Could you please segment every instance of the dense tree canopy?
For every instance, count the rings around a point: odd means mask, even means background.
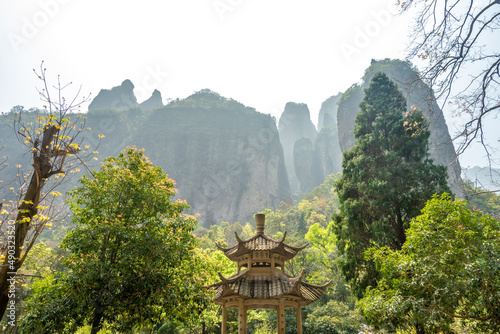
[[[305,334],[315,334],[319,333],[324,334],[356,334],[360,333],[360,323],[362,322],[362,318],[358,311],[350,309],[346,304],[338,302],[334,300],[330,300],[329,302],[314,309],[314,311],[309,315],[305,324]]]
[[[361,296],[366,286],[376,286],[377,274],[372,262],[364,259],[364,251],[374,245],[387,246],[393,249],[400,249],[406,240],[405,231],[411,219],[419,214],[425,203],[435,193],[449,192],[446,180],[446,167],[433,165],[427,154],[429,132],[425,121],[420,111],[416,110],[407,111],[406,101],[393,82],[384,74],[380,72],[373,76],[369,86],[365,91],[365,96],[360,106],[361,110],[356,119],[355,136],[357,140],[355,146],[344,154],[343,167],[343,175],[336,185],[340,204],[340,212],[335,218],[339,250],[344,257],[340,267],[357,295]]]
[[[412,221],[407,233],[407,241],[399,252],[385,248],[374,249],[370,252],[382,274],[382,278],[376,288],[367,291],[366,295],[360,302],[361,308],[369,321],[376,325],[399,327],[407,327],[418,321],[431,332],[442,330],[449,332],[451,324],[457,319],[482,333],[488,332],[497,333],[500,329],[500,223],[490,216],[470,209],[464,200],[452,200],[445,194],[429,201],[420,215]]]
[[[72,210],[75,227],[63,240],[62,245],[70,254],[65,261],[68,270],[67,274],[40,282],[28,304],[23,326],[26,332],[69,332],[87,323],[92,326],[92,333],[96,333],[105,324],[117,332],[128,332],[133,328],[162,324],[165,319],[183,318],[194,314],[205,306],[206,301],[202,288],[205,279],[199,276],[201,264],[196,261],[193,250],[197,243],[192,232],[197,223],[194,218],[181,214],[189,206],[181,201],[172,202],[171,198],[175,193],[174,182],[157,167],[151,164],[141,151],[127,149],[118,156],[106,159],[100,171],[94,173],[94,178],[84,177],[80,181],[82,185],[71,192],[70,206]]]
[[[486,190],[473,184],[468,182],[464,182],[464,188],[466,192],[466,198],[470,206],[475,209],[483,212],[489,214],[496,219],[500,219],[500,196],[495,193],[496,192]]]

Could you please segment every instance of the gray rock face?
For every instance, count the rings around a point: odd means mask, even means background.
[[[131,81],[127,79],[123,81],[121,85],[114,87],[110,90],[102,89],[89,105],[89,110],[109,109],[113,109],[126,110],[131,109],[137,106],[137,100],[133,92],[134,86]]]
[[[323,127],[317,136],[313,144],[309,138],[302,137],[295,142],[293,154],[295,174],[299,182],[299,192],[303,194],[311,192],[315,187],[321,185],[329,174],[341,172],[342,153],[338,144],[338,139],[337,132],[328,127]]]
[[[359,104],[362,100],[364,95],[362,88],[358,85],[353,85],[345,92],[339,102],[337,120],[339,143],[342,153],[349,150],[355,145],[354,129],[356,116],[359,111]]]
[[[338,103],[342,97],[342,93],[338,93],[323,102],[319,113],[318,122],[318,135],[315,141],[315,149],[320,158],[321,168],[325,178],[332,173],[337,173],[342,171],[342,162],[343,156],[339,141],[337,121],[338,107]]]
[[[124,147],[133,145],[146,149],[145,153],[153,163],[161,167],[176,183],[179,198],[186,200],[191,206],[190,213],[200,215],[200,222],[204,227],[224,221],[235,222],[250,221],[253,214],[267,207],[277,208],[281,202],[289,197],[289,188],[283,154],[276,125],[271,116],[262,114],[233,100],[226,99],[211,91],[203,90],[183,100],[176,101],[162,108],[154,110],[128,139]]]
[[[163,106],[161,92],[155,89],[150,98],[139,105],[140,109],[145,110],[152,110]]]
[[[311,141],[315,140],[317,132],[315,127],[310,118],[310,113],[306,104],[301,104],[290,102],[288,102],[280,118],[278,127],[280,140],[283,148],[286,166],[288,173],[288,178],[290,182],[290,188],[293,193],[298,192],[300,188],[300,184],[295,172],[294,151],[294,146],[298,139],[305,137]]]
[[[318,132],[320,132],[323,127],[330,127],[331,129],[336,131],[337,127],[337,121],[338,103],[342,96],[342,92],[330,97],[322,103],[319,113],[318,120]]]
[[[416,108],[422,111],[425,118],[430,122],[429,154],[436,164],[448,166],[448,182],[451,189],[457,197],[463,198],[465,196],[460,175],[461,169],[456,156],[454,147],[445,121],[442,112],[436,102],[432,90],[424,83],[420,79],[416,71],[411,68],[410,64],[399,60],[387,60],[373,61],[371,65],[366,71],[361,86],[354,85],[345,92],[339,104],[338,115],[339,140],[342,151],[346,151],[352,148],[355,142],[354,132],[355,118],[360,109],[358,104],[362,101],[364,94],[362,88],[367,87],[373,75],[380,71],[385,73],[390,79],[394,81],[407,100],[408,108]]]
[[[290,194],[283,153],[275,120],[271,117],[205,89],[183,100],[172,101],[169,105],[153,110],[138,111],[137,107],[127,111],[112,108],[88,111],[85,126],[93,130],[83,132],[81,146],[90,145],[90,152],[96,148],[98,161],[90,160],[87,165],[89,169],[99,169],[101,161],[110,156],[115,156],[130,145],[145,149],[145,155],[176,182],[177,198],[184,200],[191,206],[189,214],[200,214],[199,224],[207,227],[224,221],[245,223],[253,220],[252,215],[266,208],[278,208],[279,204],[289,198]],[[10,144],[1,152],[24,166],[29,164],[29,156],[11,129],[6,116],[0,115],[0,134],[4,137],[2,143]],[[77,185],[77,180],[87,169],[82,168],[79,174],[57,189],[63,193]],[[18,173],[13,163],[11,168],[2,170],[2,178],[6,183]],[[0,188],[0,198],[8,198],[4,191],[9,187]],[[30,114],[25,119],[35,122],[36,115]],[[101,141],[100,134],[105,136]],[[69,115],[70,119],[77,115]],[[19,160],[20,152],[24,152]]]
[[[325,177],[322,169],[320,160],[321,158],[318,154],[309,138],[302,137],[295,142],[293,154],[294,160],[294,169],[300,185],[300,193],[306,193],[311,192],[314,188],[322,183]]]
[[[342,171],[342,166],[343,154],[340,148],[338,135],[336,127],[333,129],[329,127],[323,127],[317,136],[314,145],[315,149],[318,160],[317,160],[320,165],[316,170],[322,170],[323,178],[318,185],[322,183],[327,176],[333,173],[338,173]]]

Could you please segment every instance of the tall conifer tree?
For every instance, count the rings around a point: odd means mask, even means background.
[[[408,111],[405,99],[395,84],[385,74],[378,72],[373,77],[369,85],[365,90],[365,96],[360,105],[361,110],[357,116],[355,129],[356,145],[349,151],[344,153],[343,166],[343,175],[336,185],[340,204],[340,212],[335,218],[340,253],[343,257],[341,269],[356,295],[360,298],[367,286],[376,286],[378,274],[372,262],[364,259],[365,250],[373,246],[387,246],[392,249],[400,250],[405,241],[405,231],[409,226],[410,220],[420,214],[421,210],[434,193],[450,192],[446,180],[446,167],[434,165],[428,154],[428,140],[430,133],[422,113],[414,108]]]

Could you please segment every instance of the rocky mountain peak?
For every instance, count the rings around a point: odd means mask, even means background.
[[[151,97],[143,102],[139,105],[142,110],[152,110],[163,106],[161,92],[156,89],[155,89]]]
[[[102,89],[98,94],[92,101],[89,106],[89,110],[108,109],[114,109],[127,110],[133,108],[137,106],[137,100],[135,95],[133,91],[134,87],[133,83],[129,79],[125,79],[120,86],[113,87],[110,90],[106,89]]]

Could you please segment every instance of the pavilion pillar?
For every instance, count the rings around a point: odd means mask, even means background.
[[[222,321],[221,334],[227,334],[227,308],[225,303],[224,302],[222,309]]]
[[[280,299],[279,302],[277,314],[278,328],[278,334],[285,334],[285,312],[284,303],[283,299]]]
[[[238,324],[239,322],[238,329],[238,334],[247,334],[247,310],[243,299],[239,299],[239,305],[238,310],[239,308]]]
[[[302,322],[302,312],[301,307],[299,304],[296,309],[296,316],[297,330],[297,334],[301,334],[303,333]]]

